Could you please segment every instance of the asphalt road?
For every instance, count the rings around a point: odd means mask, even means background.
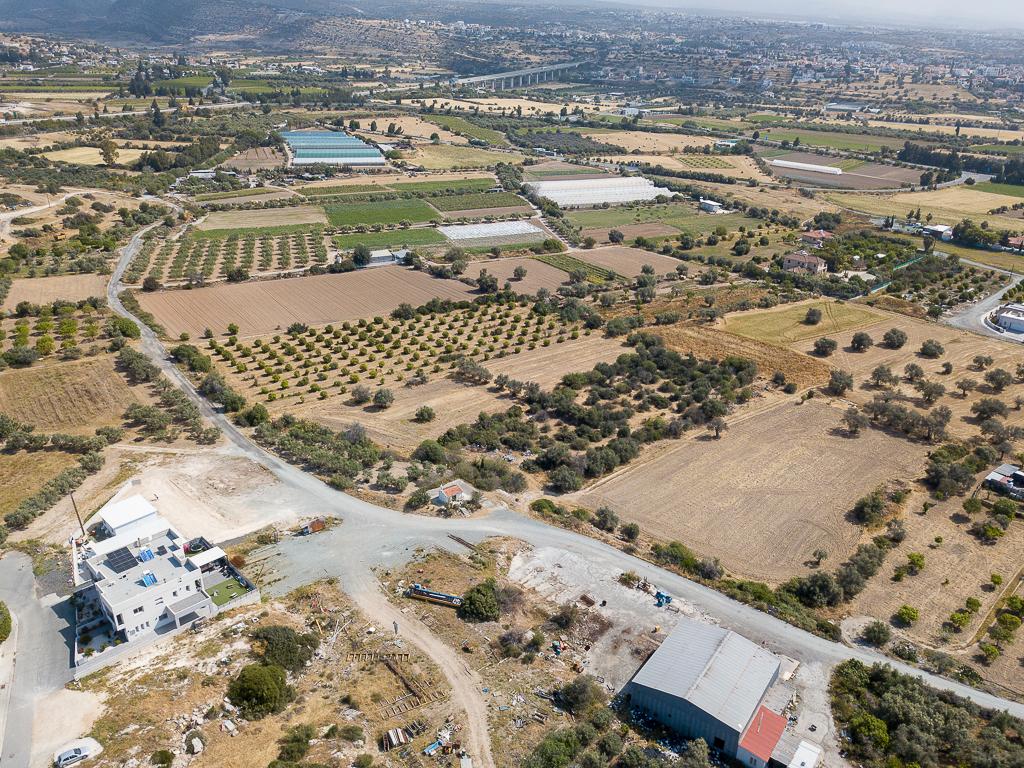
[[[1019,335],[997,332],[984,323],[984,318],[1003,303],[1003,296],[1014,286],[1021,275],[1015,272],[990,266],[961,257],[960,261],[965,264],[1007,275],[1013,278],[1010,284],[982,300],[959,311],[952,314],[943,320],[947,324],[1006,342],[1013,343],[1023,341]]]
[[[0,560],[0,599],[7,604],[18,623],[14,675],[9,696],[0,759],[2,768],[28,768],[32,749],[32,734],[36,702],[43,696],[61,688],[71,680],[70,653],[67,638],[72,630],[66,602],[58,604],[58,608],[45,605],[36,597],[31,558],[23,554],[11,551]],[[54,722],[54,727],[60,727],[59,715]]]

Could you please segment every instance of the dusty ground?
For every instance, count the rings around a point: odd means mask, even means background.
[[[658,238],[663,237],[673,237],[679,234],[679,230],[667,224],[648,223],[646,224],[632,224],[613,227],[623,234],[626,242],[632,241],[638,237]],[[588,228],[581,231],[581,238],[592,237],[599,243],[609,243],[608,235],[611,228],[602,227],[600,228]]]
[[[835,430],[842,410],[818,399],[799,404],[794,399],[777,400],[772,395],[762,408],[755,402],[731,420],[730,428],[719,441],[703,433],[656,445],[630,465],[606,477],[574,497],[592,510],[605,504],[659,538],[681,540],[701,554],[720,558],[727,570],[740,576],[775,583],[806,571],[805,563],[816,548],[826,549],[832,562],[839,562],[853,550],[861,537],[860,528],[844,518],[856,500],[885,480],[917,478],[922,468],[926,448],[872,431],[854,441]],[[842,470],[823,480],[822,472],[839,466]]]
[[[714,138],[667,133],[655,133],[640,131],[616,131],[612,133],[602,133],[582,134],[596,141],[622,147],[627,152],[637,151],[655,155],[663,153],[680,153],[683,147],[701,147],[714,145]]]
[[[75,147],[73,148],[43,153],[43,156],[52,161],[88,165],[100,165],[104,163],[101,151],[94,147]],[[117,151],[116,164],[125,165],[135,162],[143,154],[143,150],[122,148]]]
[[[52,365],[7,370],[0,374],[0,411],[20,421],[34,425],[40,431],[55,431],[91,434],[98,426],[120,425],[125,408],[135,402],[149,402],[150,398],[143,387],[129,386],[123,376],[115,369],[113,355],[102,356]]]
[[[541,288],[545,288],[554,293],[562,283],[567,282],[568,278],[565,272],[535,259],[527,257],[514,257],[510,258],[494,259],[477,262],[472,262],[465,272],[466,276],[476,278],[481,270],[486,269],[488,273],[497,277],[500,288],[507,281],[512,281],[512,288],[518,293],[534,295]],[[520,281],[513,280],[513,271],[520,266],[524,267],[527,271],[526,277]]]
[[[236,170],[253,171],[273,169],[284,166],[286,160],[285,156],[274,148],[258,147],[242,151],[223,163],[224,167]]]
[[[103,296],[108,279],[106,276],[91,274],[71,274],[60,276],[15,279],[2,308],[11,309],[23,300],[35,303],[47,303],[59,299],[75,301],[95,296]]]
[[[102,714],[105,698],[103,693],[78,690],[61,689],[37,701],[33,722],[31,768],[47,768],[52,765],[54,753],[75,737],[69,734],[87,735]],[[60,727],[53,727],[54,713],[59,713]]]
[[[430,141],[431,135],[436,133],[442,142],[453,144],[468,144],[468,139],[415,116],[395,115],[374,115],[366,118],[360,118],[360,123],[364,130],[355,132],[373,140],[385,143],[403,138],[415,139],[421,141]],[[402,131],[401,135],[396,137],[383,134],[393,122]],[[379,131],[375,133],[368,131],[370,123],[376,120]]]
[[[685,263],[677,259],[641,249],[623,246],[611,246],[609,247],[578,251],[572,255],[588,263],[610,270],[625,277],[635,277],[640,274],[645,264],[653,267],[656,275],[663,276],[669,274],[676,275],[676,266]]]
[[[209,214],[197,225],[197,229],[204,230],[239,229],[305,224],[326,224],[327,220],[323,210],[318,206],[294,206],[290,207],[261,210],[218,211]]]
[[[316,325],[387,314],[403,302],[418,306],[435,297],[459,300],[473,296],[469,287],[455,281],[433,278],[425,273],[399,267],[380,267],[356,272],[217,286],[189,291],[169,291],[139,295],[140,301],[174,337],[184,330],[196,337],[207,327],[219,329],[231,322],[239,323],[244,338],[273,332],[297,321]]]
[[[904,192],[887,195],[876,195],[836,192],[823,194],[821,198],[839,206],[871,215],[881,216],[895,214],[899,217],[918,207],[922,209],[922,216],[933,215],[933,223],[958,224],[968,213],[976,218],[983,217],[995,229],[1007,229],[1013,231],[1020,229],[1020,219],[1007,214],[986,214],[991,209],[1020,203],[1020,198],[975,190],[964,185],[940,190],[920,192]]]

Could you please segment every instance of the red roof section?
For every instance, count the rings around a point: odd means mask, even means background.
[[[802,237],[806,239],[821,240],[829,239],[833,237],[833,233],[825,230],[817,229],[819,230],[814,230],[803,233]]]
[[[458,495],[463,492],[462,488],[458,485],[450,485],[442,488],[442,493],[446,496],[450,498]]]
[[[787,724],[787,719],[761,705],[755,714],[739,743],[740,747],[764,761],[769,760]]]

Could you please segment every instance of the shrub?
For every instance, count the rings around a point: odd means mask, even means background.
[[[880,647],[888,643],[891,638],[891,630],[885,623],[876,620],[868,624],[864,629],[862,633],[862,637],[865,641],[874,646]]]
[[[319,641],[316,636],[310,633],[301,634],[289,627],[278,625],[272,625],[254,630],[251,635],[256,642],[258,650],[255,654],[264,664],[278,666],[293,672],[299,671],[311,660]]]
[[[820,308],[812,307],[807,310],[804,320],[804,323],[808,325],[818,325],[822,319],[822,312]]]
[[[0,602],[0,644],[7,640],[12,630],[12,620],[10,612],[5,603]]]
[[[429,406],[420,406],[415,413],[415,421],[419,423],[427,423],[433,421],[436,415],[434,409]]]
[[[920,354],[924,357],[931,359],[935,359],[942,356],[944,353],[944,347],[941,343],[934,339],[927,339],[922,344],[920,350]]]
[[[282,711],[287,703],[294,697],[294,692],[286,682],[286,674],[284,668],[274,665],[252,664],[244,667],[228,686],[227,694],[233,704],[238,707],[245,718],[251,720],[257,720],[269,714]]]
[[[908,339],[907,334],[903,331],[897,328],[892,328],[883,334],[883,344],[890,349],[900,349],[905,345]]]
[[[628,541],[636,541],[640,533],[640,527],[635,523],[628,523],[621,525],[619,530],[624,539]]]
[[[151,756],[150,761],[152,765],[169,766],[173,763],[174,755],[170,750],[157,750]]]
[[[918,609],[912,606],[904,604],[897,611],[895,615],[896,619],[904,626],[911,626],[919,620],[920,616]]]
[[[865,332],[861,331],[854,334],[851,340],[851,348],[855,351],[860,352],[864,352],[872,346],[873,346],[874,342],[871,336]]]
[[[814,353],[819,356],[824,357],[830,356],[834,353],[838,346],[836,341],[830,338],[820,338],[814,341],[813,347]]]
[[[470,588],[462,597],[462,603],[458,610],[458,616],[464,620],[475,622],[496,621],[500,615],[496,583],[494,579],[487,580]]]
[[[593,708],[605,705],[607,700],[604,690],[594,678],[588,675],[580,675],[558,690],[558,698],[565,708],[573,714],[579,716]]]

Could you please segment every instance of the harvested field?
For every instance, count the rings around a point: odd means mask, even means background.
[[[411,452],[422,440],[437,437],[450,427],[475,420],[480,412],[496,412],[511,407],[516,402],[485,387],[465,385],[446,377],[432,380],[420,387],[394,387],[395,401],[391,407],[381,412],[350,405],[347,400],[332,398],[329,403],[311,402],[297,412],[337,429],[343,429],[355,421],[363,425],[372,439],[403,453]],[[522,381],[534,381],[546,389],[552,388],[566,373],[591,370],[598,362],[614,360],[625,349],[618,341],[593,335],[484,362],[485,367],[495,375],[505,374]],[[432,407],[439,416],[435,421],[422,425],[412,420],[415,412],[422,404]]]
[[[113,357],[105,356],[52,365],[9,370],[0,375],[0,411],[22,422],[34,425],[41,431],[57,431],[90,434],[99,426],[121,425],[123,411],[132,403],[149,401],[142,389],[128,386],[123,376],[115,370]]]
[[[634,224],[620,225],[614,228],[623,233],[625,241],[633,241],[636,237],[657,238],[672,237],[680,233],[676,228],[666,224],[649,223],[647,224]],[[599,243],[609,243],[608,235],[611,229],[603,227],[595,227],[581,230],[581,238],[592,237]]]
[[[441,185],[442,189],[450,185],[454,186],[461,181],[476,181],[486,179],[493,182],[494,177],[488,173],[476,171],[466,172],[402,174],[392,172],[328,179],[312,182],[296,189],[300,192],[305,193],[324,188],[341,187],[353,187],[361,191],[365,188],[370,191],[379,188],[382,192],[400,187],[428,183]]]
[[[240,190],[240,192],[250,192],[247,194],[229,195],[212,199],[195,198],[195,202],[201,205],[232,205],[256,202],[265,202],[273,200],[280,200],[294,197],[294,194],[286,190],[272,189],[250,190]]]
[[[334,203],[326,206],[327,217],[332,226],[345,226],[383,224],[398,224],[403,221],[418,223],[432,220],[438,216],[437,212],[421,198],[386,200],[375,202]]]
[[[279,227],[283,226],[312,224],[327,224],[327,219],[321,206],[301,205],[291,207],[257,210],[216,211],[209,214],[196,225],[196,229],[202,231],[239,230]]]
[[[703,435],[667,443],[645,451],[639,460],[601,480],[574,498],[592,510],[606,504],[656,538],[681,540],[700,554],[720,558],[726,569],[735,575],[776,584],[808,570],[805,563],[816,548],[827,550],[830,563],[839,563],[853,551],[862,535],[859,527],[844,518],[856,500],[887,479],[918,477],[927,448],[870,431],[855,440],[833,433],[841,411],[817,399],[799,404],[791,399],[764,410],[739,413],[720,441]],[[843,467],[843,471],[824,482],[815,467]]]
[[[44,157],[54,162],[63,162],[71,164],[88,165],[104,165],[100,149],[93,147],[75,147],[73,148],[43,153]],[[116,164],[123,165],[133,163],[145,152],[140,149],[130,149],[120,148],[117,153]]]
[[[574,255],[583,261],[612,271],[624,277],[635,277],[641,273],[643,265],[653,266],[656,275],[675,274],[676,267],[684,262],[668,256],[636,248],[621,246],[612,246],[603,248],[576,251]]]
[[[800,390],[828,383],[830,366],[823,361],[786,349],[752,339],[739,336],[712,327],[677,324],[656,329],[656,333],[663,338],[668,347],[682,354],[692,354],[701,359],[722,359],[728,356],[739,356],[753,360],[757,365],[760,377],[770,378],[776,370],[785,374],[787,382],[793,382]]]
[[[59,143],[74,141],[77,137],[73,134],[65,132],[45,132],[21,136],[12,136],[0,138],[0,148],[10,148],[20,150],[32,149],[45,147]]]
[[[517,164],[523,162],[524,156],[516,152],[500,152],[470,147],[447,145],[422,145],[407,157],[409,163],[422,166],[429,170],[441,170],[491,167],[500,162]]]
[[[516,293],[533,295],[541,288],[545,288],[554,293],[562,283],[567,282],[567,275],[561,270],[529,257],[515,257],[476,262],[471,262],[465,273],[466,276],[476,278],[483,269],[498,278],[499,286],[503,286],[506,281],[512,281],[512,288]],[[520,266],[527,270],[527,276],[521,280],[514,280],[513,271]]]
[[[251,171],[268,170],[283,167],[286,161],[286,157],[275,148],[257,147],[245,150],[235,155],[221,165],[225,168],[244,171]]]
[[[75,457],[64,452],[35,452],[29,453],[24,451],[14,454],[0,453],[0,517],[12,511],[25,499],[31,496],[39,490],[40,485],[63,470],[77,464]]]
[[[523,173],[525,181],[535,181],[557,179],[567,179],[574,178],[578,179],[601,178],[610,175],[598,169],[557,161],[545,161],[534,165],[524,166]]]
[[[827,193],[822,196],[829,201],[844,208],[875,216],[900,215],[920,207],[924,217],[931,213],[933,223],[956,225],[967,215],[983,215],[992,228],[1015,231],[1021,229],[1021,220],[1008,214],[985,215],[991,209],[1016,204],[1020,198],[975,190],[966,186],[957,186],[934,191],[893,193],[889,195],[873,195],[849,193]]]
[[[639,131],[614,131],[609,133],[597,132],[591,133],[583,132],[582,135],[597,141],[621,147],[628,153],[637,151],[656,155],[666,153],[680,153],[684,147],[702,147],[714,145],[715,138],[680,134],[662,133],[654,133]]]
[[[355,131],[356,134],[375,141],[388,141],[394,138],[382,133],[393,123],[401,132],[401,137],[430,141],[431,134],[437,134],[441,142],[452,144],[467,144],[469,139],[458,135],[436,124],[428,122],[416,116],[394,115],[376,115],[360,119],[360,124],[368,128],[371,122],[376,121],[380,131],[373,133],[366,129]]]
[[[14,308],[19,302],[26,301],[39,304],[51,302],[58,299],[75,301],[91,297],[104,295],[108,278],[102,275],[92,274],[70,274],[59,276],[14,279],[6,300],[1,304],[5,308]]]
[[[231,322],[239,323],[243,337],[265,334],[295,322],[319,325],[387,314],[404,301],[416,306],[436,297],[457,300],[470,298],[474,295],[468,287],[456,281],[432,278],[425,273],[399,267],[382,267],[346,273],[218,286],[188,291],[175,291],[141,294],[139,298],[145,310],[152,312],[172,336],[189,331],[194,337],[208,327],[219,329]]]
[[[758,310],[735,314],[726,319],[724,329],[732,333],[776,345],[790,344],[801,340],[842,333],[875,324],[884,318],[881,314],[863,305],[826,301],[812,301],[779,307],[768,310]],[[807,311],[812,308],[821,309],[823,319],[816,325],[808,325],[804,321]]]

